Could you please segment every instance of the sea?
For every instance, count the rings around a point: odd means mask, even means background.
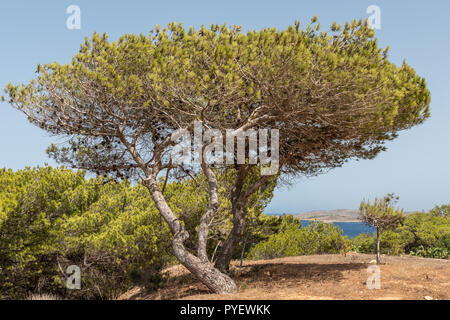
[[[348,236],[349,238],[353,238],[359,235],[359,234],[366,233],[374,234],[375,230],[376,229],[370,226],[369,226],[362,222],[332,222],[333,224],[343,230],[343,234],[344,236]],[[301,220],[301,223],[303,227],[304,227],[308,226],[311,221],[305,220]]]

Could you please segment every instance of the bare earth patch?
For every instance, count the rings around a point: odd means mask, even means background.
[[[164,287],[156,291],[148,292],[141,288],[136,287],[122,295],[118,299],[193,299],[197,300],[234,299],[244,300],[259,299],[269,300],[276,299],[290,300],[359,299],[383,300],[424,299],[450,299],[450,260],[427,259],[409,256],[382,256],[381,275],[381,289],[367,289],[366,282],[368,277],[367,268],[375,256],[355,253],[350,253],[345,256],[339,254],[290,257],[270,260],[245,261],[242,268],[238,268],[238,262],[232,262],[231,275],[236,282],[239,289],[238,293],[230,295],[219,295],[213,294],[202,284],[191,276],[187,270],[180,265],[174,266],[166,270],[170,275],[170,279]]]

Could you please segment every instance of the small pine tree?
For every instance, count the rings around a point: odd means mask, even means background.
[[[380,200],[376,198],[373,204],[368,201],[366,202],[363,200],[360,205],[359,214],[360,219],[367,224],[376,228],[377,244],[376,260],[379,265],[381,261],[380,256],[380,235],[383,231],[395,229],[397,227],[401,224],[404,218],[404,209],[395,209],[393,205],[400,198],[392,193],[390,193]]]

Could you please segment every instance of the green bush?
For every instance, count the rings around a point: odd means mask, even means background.
[[[314,221],[306,227],[302,227],[300,221],[289,216],[281,217],[282,221],[279,233],[273,234],[267,240],[254,245],[247,256],[252,259],[269,259],[289,256],[293,256],[328,253],[338,253],[346,251],[349,243],[348,238],[342,235],[343,231],[338,227],[332,224]]]
[[[69,218],[61,225],[65,235],[64,241],[65,255],[71,263],[79,265],[82,269],[82,282],[86,285],[80,290],[71,290],[69,293],[72,298],[86,298],[95,299],[116,297],[131,287],[135,284],[145,285],[145,281],[149,278],[157,276],[166,264],[175,261],[171,253],[171,237],[167,225],[161,221],[160,216],[153,202],[148,195],[148,191],[141,184],[131,187],[128,182],[111,183],[104,186],[100,197],[86,212]],[[130,274],[140,275],[134,278]],[[135,279],[144,279],[139,282]]]
[[[376,241],[375,237],[368,233],[363,233],[351,239],[352,247],[352,251],[355,251],[361,253],[376,253]]]
[[[429,213],[434,216],[437,216],[446,217],[450,216],[450,204],[445,204],[447,205],[436,206],[432,209],[431,209]]]
[[[98,197],[97,191],[93,188],[88,187],[83,172],[74,172],[63,168],[55,170],[49,167],[43,168],[28,168],[16,172],[0,169],[0,207],[2,219],[0,226],[0,297],[5,298],[25,298],[31,293],[51,293],[61,291],[61,281],[57,280],[60,273],[56,262],[62,251],[61,239],[63,235],[60,226],[67,214],[77,214],[88,208]]]
[[[144,187],[138,185],[133,187],[127,182],[105,184],[102,178],[86,179],[83,171],[74,172],[68,169],[46,167],[42,168],[28,168],[16,172],[0,169],[0,298],[9,299],[23,299],[33,294],[48,293],[67,298],[100,299],[113,298],[132,286],[131,269],[149,277],[155,277],[166,263],[173,261],[168,228],[161,221],[157,210]],[[81,268],[82,284],[81,290],[68,290],[65,285],[66,276],[65,271],[69,265],[77,265]]]
[[[410,254],[414,256],[426,257],[427,258],[447,259],[449,256],[449,251],[445,248],[437,247],[429,248],[425,248],[421,245],[416,249],[411,251]]]
[[[116,297],[136,284],[152,290],[164,285],[165,277],[161,272],[164,267],[177,262],[172,253],[171,234],[167,225],[161,217],[146,188],[139,184],[132,187],[128,181],[116,182],[102,177],[87,179],[83,170],[75,172],[66,168],[52,168],[47,166],[16,171],[0,169],[0,299],[24,299],[35,294],[53,294],[65,299],[108,299]],[[207,188],[200,188],[198,183],[208,183],[201,176],[195,181],[167,182],[164,193],[169,205],[185,225],[191,236],[185,244],[191,250],[196,251],[196,230],[200,218],[206,209],[208,198]],[[253,197],[248,210],[251,219],[246,232],[251,233],[248,241],[257,242],[278,230],[279,224],[273,217],[267,217],[261,213],[272,195],[273,187],[260,192]],[[220,240],[224,239],[232,226],[232,216],[227,195],[227,183],[234,178],[218,174],[220,185],[220,210],[215,223],[211,226],[208,252],[211,256]],[[70,290],[66,289],[67,268],[71,264],[81,268],[81,290]]]
[[[447,212],[449,207],[447,204],[442,206],[437,206],[428,213],[420,212],[407,215],[401,226],[394,230],[386,231],[381,234],[381,243],[382,253],[391,255],[408,254],[425,257],[447,259],[450,251],[450,217]],[[362,253],[375,253],[376,249],[376,245],[375,238],[369,234],[361,234],[351,240],[353,250]]]

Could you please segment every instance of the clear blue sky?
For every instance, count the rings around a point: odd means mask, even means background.
[[[226,0],[220,1],[98,1],[71,0],[37,1],[14,0],[0,2],[0,88],[10,82],[17,83],[29,81],[33,77],[37,63],[60,62],[69,62],[84,38],[95,32],[107,32],[113,40],[124,33],[146,33],[157,24],[163,25],[171,21],[183,22],[186,27],[215,23],[240,24],[246,30],[272,26],[283,28],[299,19],[304,27],[311,17],[317,14],[323,28],[327,28],[334,20],[341,23],[354,18],[367,18],[366,8],[370,5],[378,5],[381,10],[381,29],[376,32],[382,46],[390,45],[390,59],[398,65],[404,59],[426,79],[432,95],[431,117],[425,124],[402,133],[398,139],[388,145],[388,151],[371,160],[357,162],[353,161],[324,175],[311,179],[299,179],[291,188],[278,190],[266,212],[300,212],[317,209],[357,208],[363,197],[372,198],[393,191],[400,196],[399,205],[407,210],[428,210],[436,204],[450,203],[450,150],[449,146],[450,134],[450,80],[450,25],[448,21],[450,2],[446,0],[412,1],[349,0],[343,1],[261,1]],[[0,103],[0,166],[16,169],[47,163],[55,165],[45,154],[46,147],[56,140],[28,123],[25,117],[6,103]],[[69,30],[66,26],[66,9],[71,3],[81,7],[81,30]]]

